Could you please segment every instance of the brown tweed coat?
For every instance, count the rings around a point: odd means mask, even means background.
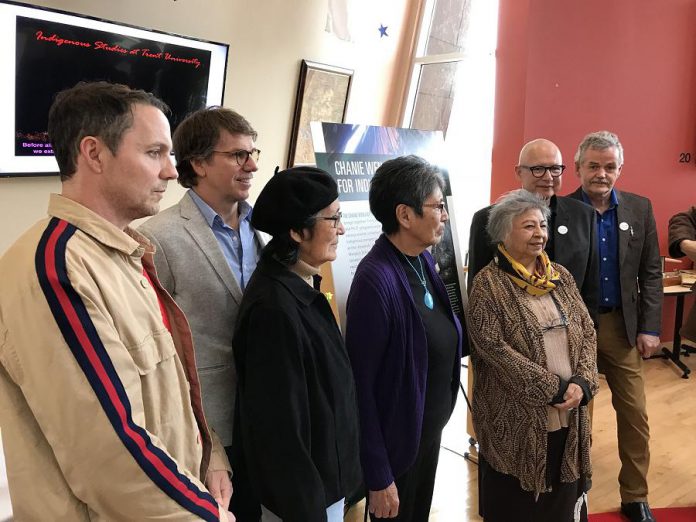
[[[523,292],[493,261],[476,275],[469,299],[468,316],[469,330],[472,340],[472,357],[474,376],[473,419],[482,454],[495,470],[519,478],[522,489],[539,493],[548,490],[546,482],[547,426],[547,406],[559,390],[559,377],[547,371],[542,329],[534,315],[521,298]],[[596,334],[593,324],[572,277],[566,269],[554,263],[561,276],[561,281],[553,293],[569,323],[567,331],[570,360],[574,375],[584,378],[590,386],[593,395],[597,393]],[[590,423],[586,405],[571,411],[569,422],[569,432],[561,468],[561,482],[572,482],[583,476],[588,480],[591,476],[590,451]]]

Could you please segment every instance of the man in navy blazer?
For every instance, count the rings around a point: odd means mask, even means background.
[[[160,281],[184,312],[190,324],[201,385],[203,406],[208,423],[221,440],[234,470],[234,491],[230,508],[239,522],[258,521],[261,509],[248,488],[242,460],[232,458],[232,445],[237,378],[232,349],[232,337],[242,293],[254,270],[265,238],[251,226],[252,208],[247,201],[260,152],[255,148],[256,132],[243,116],[227,108],[213,107],[192,113],[177,128],[173,137],[179,183],[189,189],[179,202],[150,219],[138,229],[152,241],[156,249],[154,260]]]
[[[619,478],[622,512],[633,522],[651,522],[655,521],[648,504],[649,432],[641,358],[650,357],[660,346],[661,313],[663,296],[662,275],[656,226],[651,204],[647,198],[631,193],[615,190],[614,185],[621,173],[623,164],[623,148],[616,135],[606,130],[587,135],[580,144],[575,157],[575,167],[582,186],[570,196],[591,206],[597,214],[597,237],[599,249],[600,294],[597,362],[599,371],[605,375],[612,394],[612,403],[616,412],[619,455],[622,463]]]
[[[551,260],[563,265],[573,275],[586,306],[596,325],[599,285],[595,218],[593,210],[575,200],[555,195],[561,188],[563,172],[565,168],[559,148],[552,142],[546,139],[536,139],[524,145],[520,153],[518,165],[515,166],[515,173],[520,180],[523,188],[548,200],[552,212],[548,224],[548,239],[546,250]],[[476,212],[473,217],[470,231],[467,288],[471,289],[475,275],[492,260],[495,250],[486,231],[491,205]]]

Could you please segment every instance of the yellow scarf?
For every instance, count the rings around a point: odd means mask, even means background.
[[[555,289],[560,280],[560,275],[553,267],[545,251],[542,251],[537,258],[534,273],[530,273],[526,268],[510,256],[502,243],[498,245],[498,249],[501,255],[495,256],[495,262],[510,278],[515,284],[531,295],[536,296],[544,295]]]

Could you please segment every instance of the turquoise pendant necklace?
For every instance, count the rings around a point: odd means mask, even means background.
[[[418,271],[405,254],[402,254],[409,265],[413,269],[417,276],[424,290],[424,298],[423,298],[425,306],[429,309],[432,310],[434,306],[433,298],[427,287],[426,280],[424,273],[420,256],[417,256],[418,258],[420,268],[420,272]]]

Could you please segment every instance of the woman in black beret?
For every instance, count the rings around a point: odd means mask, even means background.
[[[299,167],[276,173],[263,189],[254,206],[252,224],[254,228],[271,234],[273,238],[264,249],[256,269],[245,291],[240,307],[233,344],[238,380],[235,445],[239,445],[247,466],[252,485],[262,504],[262,521],[307,522],[342,521],[344,497],[360,483],[356,400],[350,363],[340,332],[326,297],[320,290],[319,268],[324,262],[335,260],[337,243],[344,232],[336,183],[327,172],[309,167]]]

